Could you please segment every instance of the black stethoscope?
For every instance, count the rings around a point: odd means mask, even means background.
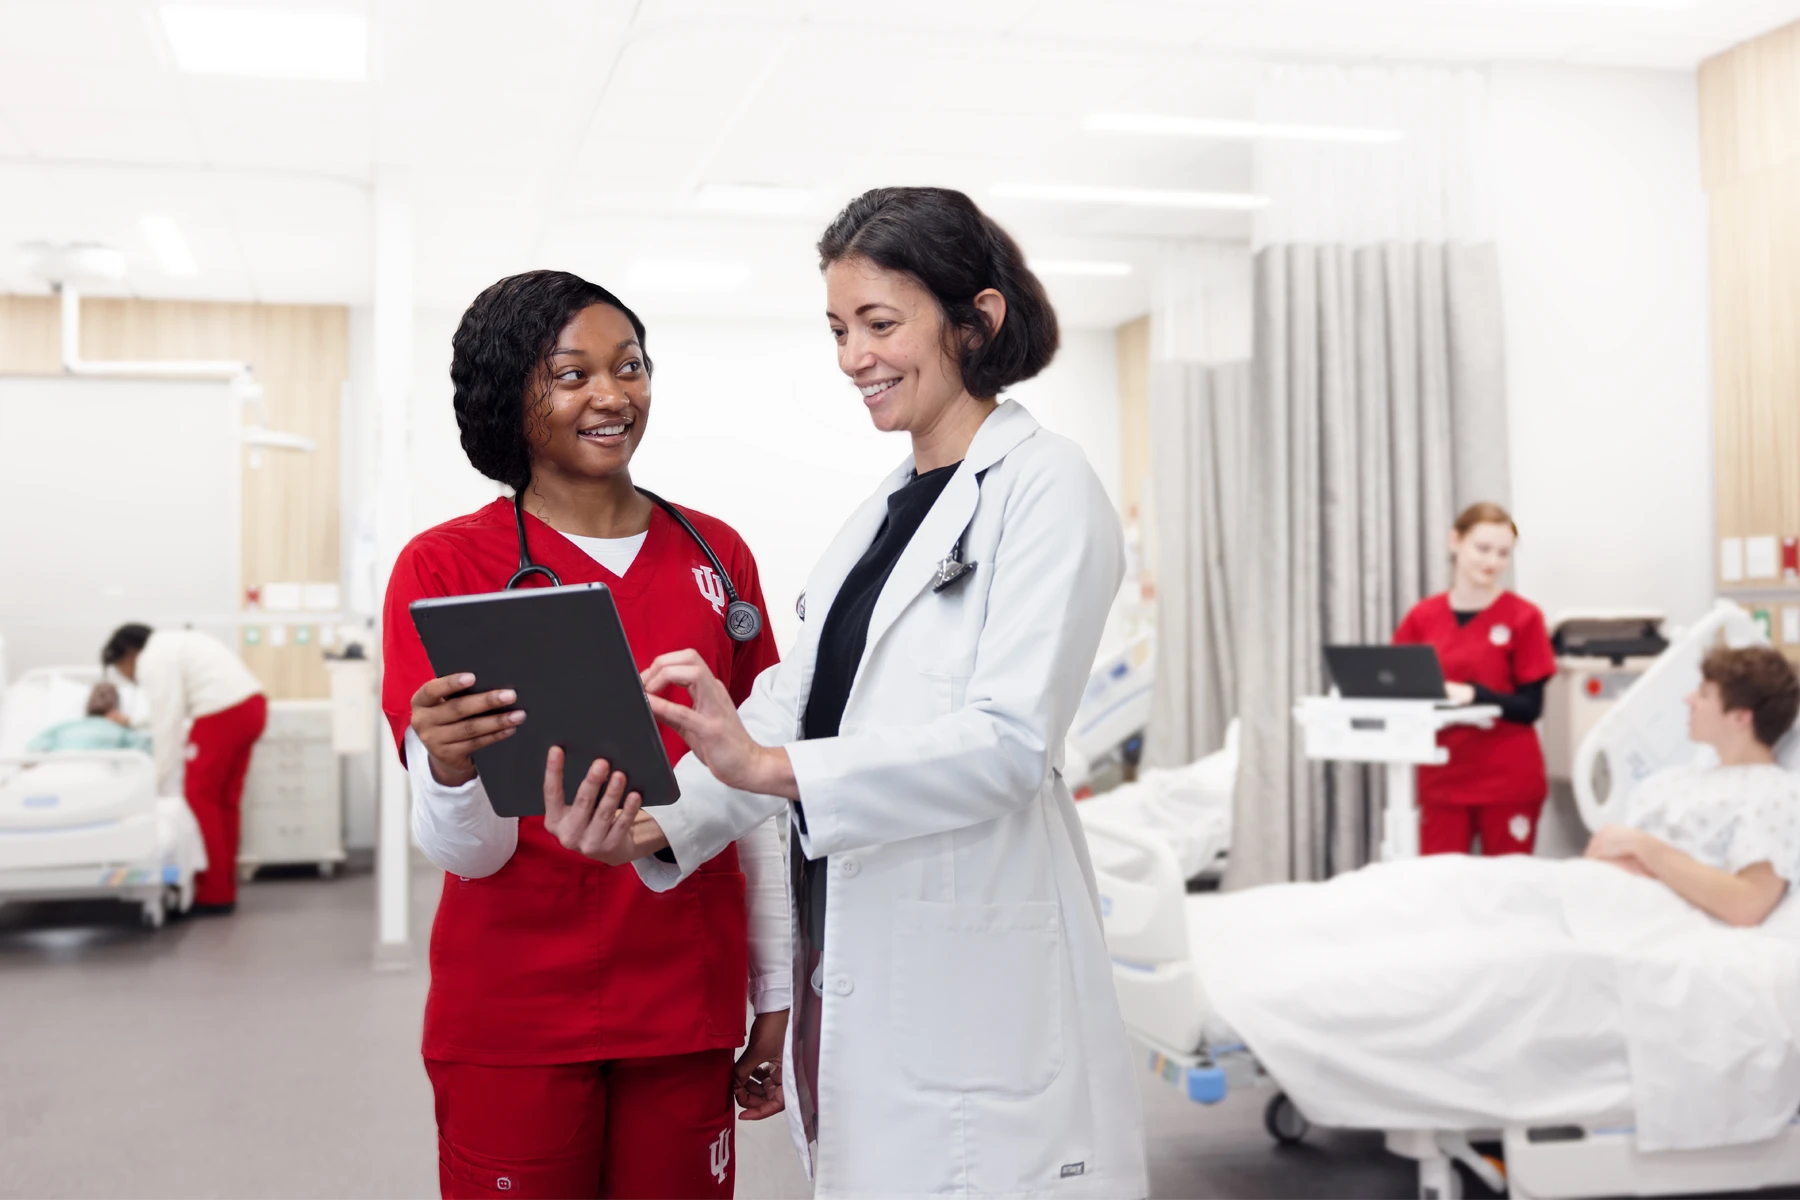
[[[748,642],[757,637],[763,626],[763,618],[756,606],[741,599],[725,567],[711,546],[682,512],[663,498],[642,488],[636,488],[638,492],[655,503],[677,522],[693,540],[711,563],[724,587],[728,603],[724,616],[726,632],[735,642]],[[521,493],[514,496],[519,548],[519,567],[504,586],[510,591],[531,575],[541,575],[554,587],[562,586],[560,578],[552,569],[534,563],[529,553],[523,508],[523,498]]]

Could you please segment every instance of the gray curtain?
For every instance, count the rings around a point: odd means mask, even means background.
[[[1478,499],[1507,500],[1508,469],[1498,270],[1493,246],[1391,244],[1367,247],[1279,245],[1260,250],[1254,262],[1254,355],[1243,438],[1245,546],[1231,563],[1240,588],[1230,612],[1233,675],[1243,736],[1228,887],[1322,878],[1366,863],[1379,837],[1379,796],[1365,768],[1306,761],[1291,713],[1297,698],[1323,689],[1322,643],[1386,641],[1407,606],[1448,585],[1447,530],[1460,506]]]
[[[1157,671],[1145,761],[1151,766],[1179,766],[1218,749],[1238,706],[1237,633],[1246,536],[1244,525],[1251,369],[1246,362],[1216,366],[1169,362],[1152,366],[1150,392],[1153,510],[1157,523]]]

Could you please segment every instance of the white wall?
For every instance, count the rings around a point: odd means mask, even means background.
[[[242,594],[240,404],[222,382],[13,376],[0,378],[0,527],[0,637],[6,640],[3,666],[14,676],[43,666],[96,665],[107,636],[121,623],[137,621],[164,628],[195,627],[235,647]]]
[[[667,498],[727,520],[744,536],[758,560],[770,619],[784,650],[795,632],[794,606],[811,566],[853,508],[909,451],[904,438],[875,433],[858,398],[836,365],[833,343],[822,319],[815,325],[651,319],[647,339],[655,367],[651,422],[633,469],[635,481]],[[489,502],[500,490],[469,467],[458,440],[448,377],[450,339],[460,313],[422,310],[417,316],[413,444],[413,524],[419,530]],[[1112,330],[1065,330],[1062,350],[1049,370],[1013,393],[1047,426],[1082,443],[1103,483],[1116,501],[1119,484],[1119,412]]]
[[[1712,472],[1706,207],[1699,172],[1696,79],[1686,72],[1503,67],[1492,76],[1494,210],[1505,306],[1513,506],[1522,532],[1517,569],[1517,589],[1552,615],[1566,608],[1649,607],[1684,622],[1701,614],[1712,599]]]

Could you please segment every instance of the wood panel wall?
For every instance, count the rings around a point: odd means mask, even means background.
[[[1800,25],[1795,23],[1703,62],[1698,75],[1702,169],[1710,208],[1714,439],[1717,536],[1720,540],[1800,537]],[[1721,557],[1714,558],[1719,590],[1771,615],[1772,634],[1792,653],[1800,653],[1800,641],[1782,638],[1781,609],[1800,605],[1800,576],[1778,572],[1777,578],[1726,578]]]
[[[336,582],[340,574],[339,501],[339,435],[341,391],[348,374],[348,313],[344,307],[99,299],[83,300],[81,354],[90,359],[227,359],[248,361],[265,391],[265,415],[270,428],[307,435],[319,445],[311,454],[264,450],[260,467],[243,471],[242,566],[246,588],[270,582]],[[60,311],[52,297],[0,296],[0,373],[60,373]],[[272,646],[266,634],[258,644],[239,646],[247,665],[262,679],[272,698],[320,698],[328,695],[328,682],[316,637],[307,645]]]
[[[1121,500],[1128,513],[1135,506],[1141,519],[1145,516],[1143,504],[1149,485],[1151,454],[1149,403],[1151,343],[1151,318],[1147,315],[1116,328],[1116,358],[1120,404],[1121,438]]]

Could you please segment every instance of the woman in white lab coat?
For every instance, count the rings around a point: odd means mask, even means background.
[[[1139,1107],[1081,826],[1057,768],[1123,567],[1119,519],[1077,444],[1043,430],[1023,407],[996,394],[1044,368],[1057,346],[1056,317],[1013,240],[959,192],[901,187],[862,195],[829,227],[819,246],[839,359],[879,429],[909,433],[913,452],[852,515],[814,570],[800,604],[801,634],[786,661],[764,673],[740,713],[695,654],[664,655],[644,676],[655,710],[695,751],[678,771],[683,799],[652,814],[586,783],[570,807],[547,779],[548,819],[567,845],[608,861],[633,860],[650,887],[663,891],[773,812],[791,812],[796,912],[796,1001],[782,1075],[793,1131],[823,1196],[946,1194],[1141,1196],[1147,1191]],[[683,688],[691,706],[657,694]]]

